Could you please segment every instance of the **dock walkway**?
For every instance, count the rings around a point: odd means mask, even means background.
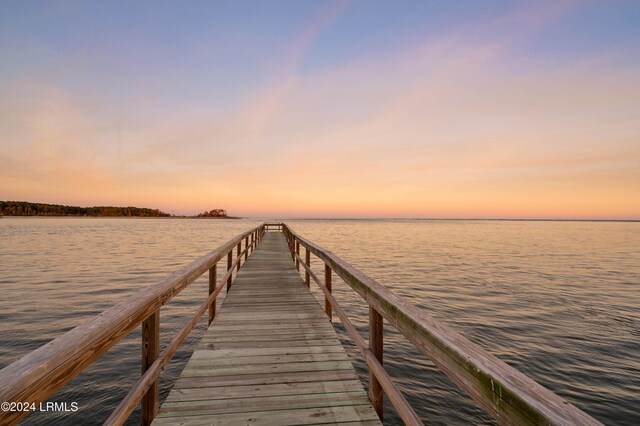
[[[292,262],[286,240],[282,233],[266,233],[264,238],[242,267],[216,316],[154,420],[155,425],[244,425],[357,424],[375,425],[381,423],[347,355],[323,309],[307,288]]]

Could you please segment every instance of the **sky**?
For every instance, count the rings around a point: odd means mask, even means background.
[[[135,205],[184,215],[222,207],[234,215],[258,217],[536,218],[593,219],[640,219],[640,2],[636,1],[354,1],[31,1],[0,0],[0,199],[76,205]]]

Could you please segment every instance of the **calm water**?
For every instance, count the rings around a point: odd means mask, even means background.
[[[331,221],[287,221],[294,229],[347,260],[429,314],[441,320],[497,356],[607,424],[640,425],[640,223],[465,221]],[[237,234],[259,223],[251,220],[223,221],[163,219],[4,218],[0,219],[0,368],[6,365],[203,254]],[[462,394],[431,363],[388,326],[385,331],[385,365],[427,424],[483,424],[492,422]],[[139,330],[134,332],[54,396],[51,401],[77,401],[81,409],[73,414],[37,413],[27,418],[25,424],[100,424],[129,390],[139,373]],[[161,311],[163,345],[172,338],[207,293],[205,277],[194,283]],[[365,337],[367,332],[367,307],[339,280],[334,285],[336,296]],[[161,400],[167,394],[205,328],[201,322],[162,377]],[[364,366],[339,323],[338,330],[359,372],[365,377]],[[387,403],[387,423],[398,423]],[[129,423],[139,424],[137,411]]]

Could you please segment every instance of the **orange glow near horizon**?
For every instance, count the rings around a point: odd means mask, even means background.
[[[182,178],[173,183],[169,177],[160,185],[151,182],[144,186],[139,179],[135,188],[140,194],[132,198],[119,184],[85,173],[82,182],[65,182],[65,176],[56,182],[57,190],[33,185],[16,188],[35,195],[28,201],[76,205],[131,205],[156,208],[176,214],[191,214],[214,208],[226,208],[231,214],[254,217],[316,217],[320,218],[341,217],[438,218],[542,218],[605,219],[637,219],[640,204],[634,195],[638,187],[624,175],[550,176],[533,180],[501,180],[474,182],[472,177],[453,180],[434,177],[433,182],[418,182],[414,185],[399,185],[394,182],[377,182],[370,184],[365,179],[353,180],[354,176],[346,177],[343,186],[336,182],[326,183],[319,177],[304,177],[288,182],[294,174],[273,174],[269,183],[256,177],[255,183],[226,181],[224,185],[214,185]],[[222,181],[221,177],[213,177],[211,181]],[[94,188],[101,188],[98,195]]]

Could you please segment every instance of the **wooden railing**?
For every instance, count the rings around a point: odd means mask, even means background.
[[[234,269],[240,270],[242,259],[246,260],[263,236],[267,227],[263,224],[236,237],[199,259],[170,275],[159,283],[133,295],[87,322],[73,329],[11,364],[0,371],[0,401],[8,401],[37,403],[42,402],[76,376],[138,326],[142,323],[142,376],[104,424],[122,425],[137,405],[141,403],[141,421],[144,426],[150,424],[158,410],[158,383],[160,374],[207,309],[209,324],[214,319],[216,312],[216,298],[226,283],[227,291],[232,284]],[[160,354],[160,308],[207,271],[209,271],[209,295],[190,320]],[[0,424],[15,424],[29,412],[0,411]],[[217,286],[217,263],[227,256],[227,270]],[[233,261],[233,250],[236,249],[236,257]]]
[[[285,224],[281,224],[297,269],[304,268],[306,286],[313,279],[324,293],[326,314],[331,318],[332,310],[336,312],[349,335],[362,355],[369,368],[369,392],[372,403],[379,416],[383,419],[383,393],[386,393],[400,417],[407,425],[418,425],[422,423],[383,367],[383,318],[392,325],[410,342],[434,362],[449,378],[501,424],[510,425],[539,424],[566,425],[600,425],[601,423],[470,341],[443,323],[435,320],[337,256],[302,237]],[[369,304],[369,344],[363,339],[332,295],[332,270]],[[310,257],[311,253],[324,262],[324,280],[319,279],[311,268]],[[306,250],[304,261],[300,255],[300,245]]]
[[[282,232],[283,228],[281,223],[266,223],[265,226],[265,231],[270,232],[268,231],[273,231]]]

